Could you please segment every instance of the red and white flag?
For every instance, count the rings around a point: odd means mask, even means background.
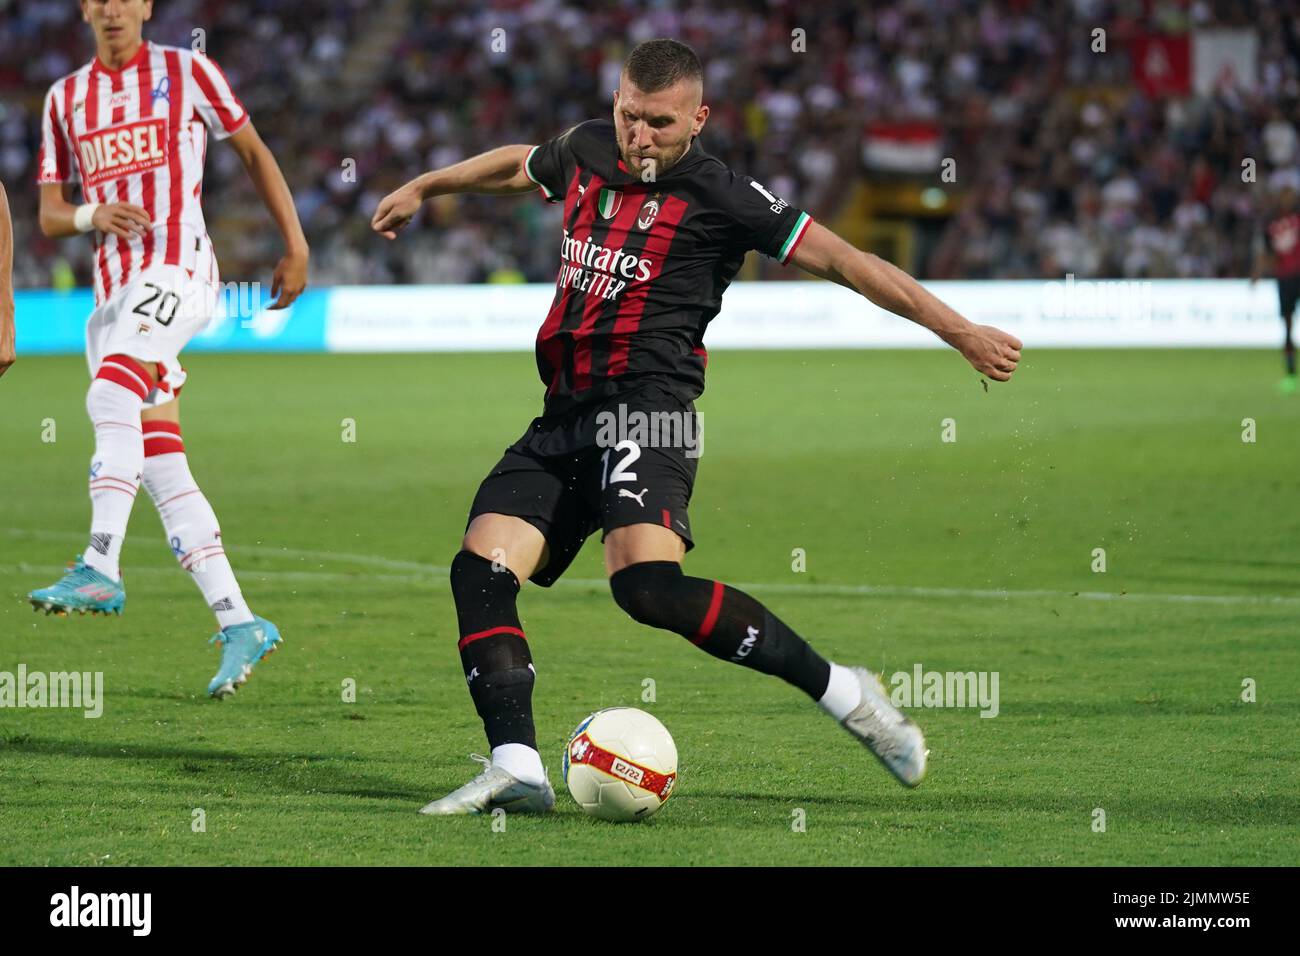
[[[863,161],[871,169],[911,173],[930,173],[937,170],[941,159],[941,131],[936,124],[926,121],[907,122],[878,122],[869,124],[866,130],[862,149]]]
[[[1191,50],[1189,36],[1172,36],[1149,34],[1134,39],[1130,48],[1134,82],[1148,97],[1185,96],[1191,92]]]
[[[1257,85],[1259,37],[1255,31],[1247,29],[1205,29],[1182,35],[1144,35],[1133,40],[1130,49],[1134,83],[1147,95],[1153,97],[1199,95],[1209,95],[1226,86],[1250,91]]]

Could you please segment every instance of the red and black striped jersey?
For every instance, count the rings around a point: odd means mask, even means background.
[[[1275,258],[1275,276],[1279,278],[1289,278],[1300,274],[1300,213],[1290,212],[1278,216],[1267,223],[1266,230],[1271,250]]]
[[[524,169],[548,201],[564,204],[561,258],[555,298],[536,339],[537,368],[546,388],[545,414],[561,413],[587,401],[604,400],[654,380],[687,401],[703,393],[706,356],[703,341],[706,327],[720,309],[721,297],[740,268],[747,251],[755,249],[786,264],[812,221],[807,213],[772,195],[760,182],[734,172],[704,151],[697,136],[677,164],[651,182],[644,182],[621,162],[613,120],[590,120],[529,151]]]

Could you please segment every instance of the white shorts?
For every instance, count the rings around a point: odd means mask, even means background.
[[[193,272],[177,265],[155,265],[136,276],[94,311],[88,320],[86,354],[91,377],[96,374],[103,359],[112,354],[124,354],[143,363],[159,363],[161,376],[145,400],[144,407],[155,407],[174,399],[185,381],[186,373],[179,361],[179,354],[192,338],[206,326],[216,313],[219,295],[216,264],[209,238],[202,236]]]

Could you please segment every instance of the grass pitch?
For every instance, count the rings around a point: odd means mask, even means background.
[[[541,390],[529,355],[192,356],[182,418],[192,467],[220,516],[228,550],[253,609],[280,624],[286,643],[229,703],[210,702],[203,691],[217,664],[211,615],[173,559],[147,495],[138,499],[123,557],[129,602],[122,619],[37,617],[22,596],[52,581],[84,543],[89,514],[84,475],[93,442],[82,404],[87,378],[81,358],[23,358],[0,383],[0,671],[103,671],[106,703],[99,720],[61,709],[0,709],[0,864],[1294,864],[1300,845],[1300,647],[1300,397],[1276,395],[1277,356],[1253,351],[1029,351],[1014,383],[984,390],[958,357],[946,352],[716,353],[701,401],[707,436],[691,516],[698,543],[686,569],[747,588],[830,658],[883,671],[997,672],[998,716],[983,719],[976,708],[913,708],[932,748],[929,779],[910,793],[797,691],[629,621],[609,599],[594,539],[555,589],[526,588],[519,603],[539,673],[535,697],[540,741],[560,797],[555,815],[511,818],[499,833],[488,818],[424,819],[414,811],[478,771],[465,755],[486,747],[459,668],[447,574],[477,482],[538,410]],[[653,821],[619,828],[583,816],[557,778],[566,733],[591,709],[619,704],[645,707],[670,727],[681,753],[679,790]]]

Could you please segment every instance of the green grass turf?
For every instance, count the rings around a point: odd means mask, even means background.
[[[929,779],[909,793],[798,692],[629,621],[609,599],[594,541],[555,589],[526,588],[520,606],[540,674],[536,694],[539,739],[555,779],[565,735],[591,709],[625,703],[650,709],[673,731],[681,756],[679,791],[658,818],[622,828],[586,818],[561,789],[558,812],[546,818],[511,817],[500,834],[486,818],[427,820],[414,811],[478,771],[465,755],[485,747],[455,654],[455,619],[445,576],[477,482],[537,410],[540,394],[530,355],[192,356],[184,426],[192,466],[220,515],[229,551],[253,607],[281,625],[287,643],[233,700],[219,705],[203,695],[217,662],[210,614],[171,556],[154,510],[142,494],[124,554],[129,603],[121,620],[34,616],[22,595],[53,580],[84,539],[90,430],[84,415],[85,367],[79,358],[23,358],[0,383],[0,671],[102,670],[107,701],[98,721],[67,710],[0,709],[0,864],[1294,864],[1299,844],[1300,397],[1276,394],[1277,355],[1250,351],[1030,351],[1015,383],[986,391],[953,353],[870,351],[847,353],[716,353],[701,408],[708,429],[691,518],[698,542],[687,571],[747,586],[829,658],[882,670],[997,671],[1001,713],[985,720],[973,709],[917,709],[932,749]],[[957,442],[940,442],[942,419],[956,419]],[[1242,679],[1257,681],[1257,703],[1241,702]],[[1107,572],[1091,571],[1093,548],[1106,549]],[[356,419],[356,443],[341,441],[343,418]],[[807,572],[791,571],[793,549],[806,549]],[[1242,419],[1256,420],[1257,441],[1242,442]],[[356,680],[357,702],[341,702],[344,679]],[[194,809],[206,811],[206,833],[191,832]],[[54,419],[58,441],[42,442],[43,419]],[[641,703],[644,679],[654,679],[658,700]],[[1093,832],[1094,808],[1106,811],[1106,833]],[[795,809],[806,813],[806,833],[792,830]]]

